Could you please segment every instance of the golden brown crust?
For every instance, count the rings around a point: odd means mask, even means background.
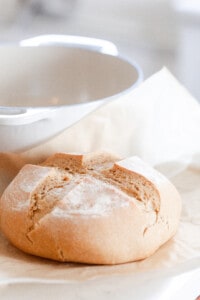
[[[81,173],[85,173],[89,170],[93,170],[94,168],[105,167],[121,159],[116,155],[105,152],[94,152],[85,154],[63,153],[57,153],[51,156],[41,164],[44,166],[58,167],[63,169],[71,173],[75,173],[76,172]]]
[[[1,219],[1,226],[2,230],[9,240],[18,248],[28,253],[60,261],[68,261],[95,264],[110,264],[123,263],[143,259],[154,253],[158,248],[175,234],[178,224],[181,206],[179,195],[174,186],[164,177],[136,158],[132,158],[120,161],[117,157],[106,153],[81,155],[75,154],[58,153],[46,160],[41,166],[25,165],[5,191],[0,201]]]

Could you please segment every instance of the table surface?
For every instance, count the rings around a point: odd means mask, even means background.
[[[95,0],[67,0],[63,1],[59,0],[51,0],[51,2],[46,0],[25,0],[20,2],[19,0],[0,0],[1,7],[5,6],[6,10],[1,9],[0,16],[0,42],[15,41],[36,35],[53,33],[58,34],[80,35],[106,39],[115,43],[122,55],[139,63],[143,70],[145,79],[165,65],[188,89],[196,99],[200,101],[200,86],[199,82],[200,68],[200,3],[192,6],[193,1],[183,0],[107,0],[103,0],[99,1]],[[12,2],[15,3],[15,9],[11,9]]]

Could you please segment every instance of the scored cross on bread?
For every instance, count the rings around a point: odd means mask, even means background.
[[[103,152],[98,153],[80,154],[58,153],[50,157],[40,165],[25,165],[5,191],[1,199],[0,207],[1,213],[1,226],[2,230],[9,240],[18,248],[28,253],[60,261],[67,261],[97,264],[112,264],[121,263],[143,259],[154,253],[157,249],[174,235],[177,229],[181,207],[180,197],[175,188],[165,177],[136,157],[129,158],[122,160],[117,156]]]

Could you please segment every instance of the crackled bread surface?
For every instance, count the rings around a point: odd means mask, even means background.
[[[63,153],[58,153],[48,158],[42,165],[25,165],[3,193],[0,204],[1,222],[1,229],[12,244],[27,253],[55,260],[96,264],[112,264],[123,263],[143,259],[151,255],[163,244],[175,234],[180,216],[181,204],[179,195],[175,188],[165,177],[136,157],[120,160],[117,156],[106,153],[73,154]]]

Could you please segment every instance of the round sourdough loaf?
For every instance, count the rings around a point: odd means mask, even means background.
[[[1,221],[1,228],[6,237],[17,247],[27,253],[60,261],[79,262],[93,264],[112,264],[123,263],[143,259],[149,256],[174,235],[177,229],[181,208],[180,196],[174,186],[162,175],[147,165],[137,157],[133,157],[122,160],[112,155],[105,153],[92,153],[84,155],[62,153],[58,153],[48,158],[42,165],[25,165],[3,193],[0,203]]]

